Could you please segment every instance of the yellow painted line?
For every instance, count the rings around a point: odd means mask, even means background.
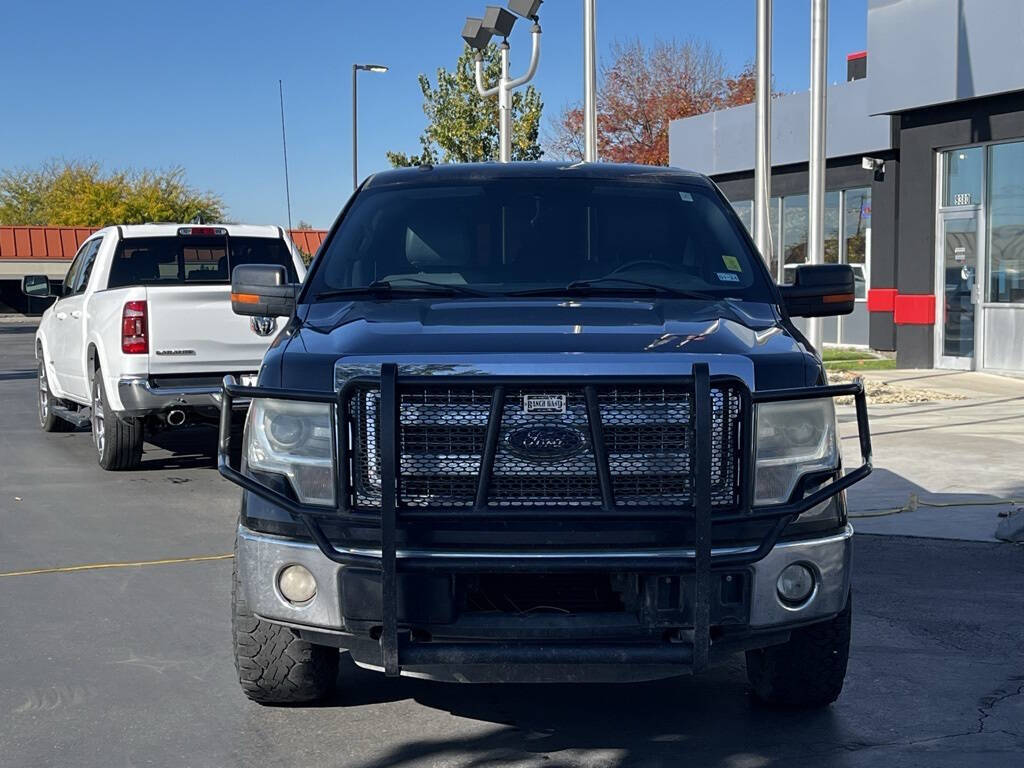
[[[55,573],[67,573],[91,570],[138,567],[176,564],[194,562],[213,561],[231,559],[234,554],[227,554],[207,555],[144,561],[82,564],[78,565],[5,572],[0,572],[0,578],[7,577]]]

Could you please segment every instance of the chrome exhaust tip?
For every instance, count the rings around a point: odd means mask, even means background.
[[[174,409],[167,413],[166,420],[169,426],[180,426],[186,422],[186,415],[184,411],[179,409]]]

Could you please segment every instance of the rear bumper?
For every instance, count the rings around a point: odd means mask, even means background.
[[[220,385],[162,387],[154,385],[146,376],[130,376],[117,379],[117,392],[125,415],[138,416],[162,412],[174,409],[201,408],[219,409],[222,401],[222,389]],[[249,401],[244,399],[232,403],[233,407],[246,408]]]
[[[367,657],[366,621],[353,626],[350,602],[343,588],[347,566],[327,559],[316,544],[254,532],[241,525],[238,530],[237,566],[250,610],[266,620],[297,628],[322,641],[362,651],[362,662],[375,666],[372,650]],[[745,637],[745,647],[759,647],[757,637],[763,637],[765,646],[779,641],[779,632],[830,618],[844,609],[849,589],[853,528],[848,525],[838,533],[813,539],[779,542],[763,558],[749,565],[749,610],[745,624],[731,623],[718,651],[729,651],[728,637]],[[446,643],[443,626],[428,627],[435,642],[406,644],[402,652],[407,666],[460,666],[450,659],[463,659],[465,664],[515,663],[519,661],[536,663],[547,653],[552,664],[567,663],[574,658],[580,663],[619,663],[674,666],[679,671],[688,671],[692,660],[683,646],[663,642],[617,643],[612,637],[596,637],[593,623],[582,617],[567,617],[554,637],[546,626],[546,645],[526,642],[530,637],[509,635],[480,638],[474,643]],[[810,598],[800,606],[787,605],[777,595],[776,582],[782,569],[796,561],[810,566],[816,577],[816,586]],[[306,567],[317,580],[317,594],[307,604],[297,606],[284,599],[277,588],[279,570],[294,563]],[[471,557],[481,571],[487,571],[486,552],[430,552],[438,571],[444,571],[446,561],[457,571],[461,562]],[[674,572],[674,563],[696,556],[691,549],[650,551],[652,561],[664,560],[666,573]],[[620,554],[609,551],[577,552],[592,569],[604,560],[614,572]],[[737,554],[743,547],[725,547],[712,549],[712,569],[716,560]],[[535,568],[546,555],[536,552],[501,553],[501,559],[520,556],[531,559]],[[424,556],[420,551],[398,549],[396,560],[411,563]],[[353,550],[351,554],[380,558],[379,550]],[[426,589],[414,598],[423,602]],[[559,554],[559,566],[564,562],[565,552]],[[719,656],[712,642],[712,656]]]

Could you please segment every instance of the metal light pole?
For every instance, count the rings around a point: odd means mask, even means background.
[[[539,63],[541,36],[542,32],[539,22],[535,20],[532,30],[532,50],[530,63],[526,73],[519,78],[509,79],[509,45],[506,38],[500,46],[501,58],[501,72],[498,84],[490,88],[485,88],[483,80],[483,56],[478,49],[475,59],[475,76],[477,89],[481,96],[488,97],[497,94],[499,102],[499,161],[505,163],[511,161],[511,137],[512,133],[511,114],[512,92],[517,88],[527,83],[534,77]]]
[[[359,71],[366,71],[376,73],[383,73],[388,71],[388,66],[365,64],[352,64],[352,145],[353,191],[357,188],[359,183],[358,168],[358,123],[357,112],[358,108],[357,91],[357,75]]]
[[[754,202],[753,218],[754,240],[763,257],[771,265],[771,237],[768,204],[770,193],[771,163],[771,84],[772,0],[757,0],[756,30],[755,136]]]
[[[809,181],[808,204],[809,231],[808,236],[808,264],[824,264],[824,221],[826,150],[826,118],[827,96],[826,89],[828,0],[811,0],[811,32],[809,152]],[[820,350],[822,338],[821,318],[808,318],[808,340],[813,347]]]
[[[583,0],[584,76],[584,161],[589,162],[596,162],[598,158],[597,149],[597,121],[596,98],[597,83],[596,40],[596,0]]]

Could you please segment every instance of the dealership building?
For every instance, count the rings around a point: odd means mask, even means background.
[[[824,322],[824,342],[867,346],[896,352],[898,366],[1024,372],[1024,55],[1024,2],[1020,0],[868,0],[867,50],[848,55],[848,82],[828,88],[825,261],[852,264],[857,282],[856,310],[850,315]],[[809,93],[797,93],[772,99],[772,168],[769,209],[772,243],[766,261],[779,282],[792,282],[795,266],[806,260],[808,229],[808,171]],[[674,121],[670,128],[670,164],[707,173],[718,183],[749,228],[752,218],[754,147],[754,104]]]

